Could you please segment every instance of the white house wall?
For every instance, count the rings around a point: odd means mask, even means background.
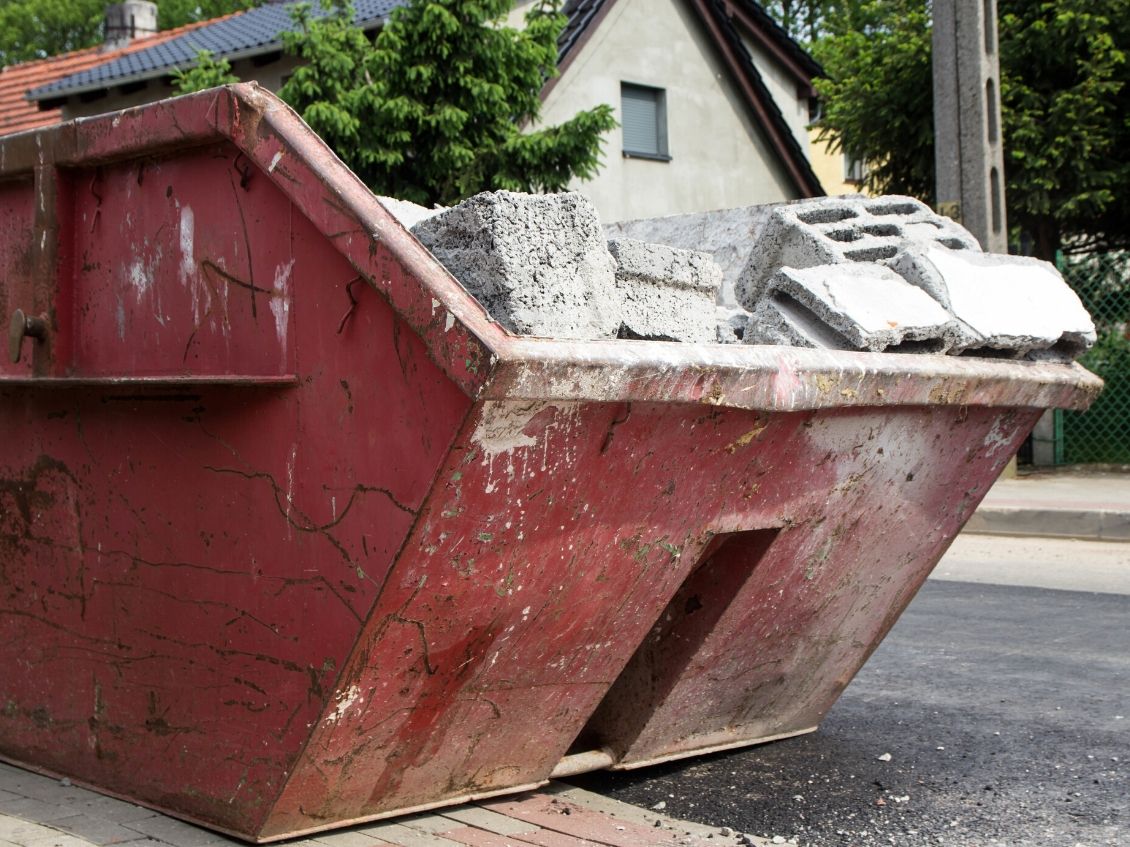
[[[614,0],[612,7],[545,99],[541,123],[554,125],[600,103],[611,103],[620,119],[620,84],[626,82],[666,89],[669,162],[623,157],[619,129],[606,136],[603,168],[593,180],[573,186],[591,197],[605,222],[783,201],[797,196],[775,153],[752,123],[745,105],[703,28],[684,0]]]
[[[754,65],[781,111],[794,136],[805,152],[809,153],[809,135],[808,128],[810,115],[808,97],[798,97],[797,79],[766,51],[757,44],[743,37],[743,44],[749,52]]]

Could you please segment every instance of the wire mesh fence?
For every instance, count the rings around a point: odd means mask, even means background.
[[[1082,364],[1105,380],[1105,389],[1089,410],[1082,412],[1063,410],[1056,412],[1057,447],[1056,456],[1058,462],[1069,464],[1083,463],[1130,464],[1130,252],[1117,252],[1066,258],[1060,262],[1060,269],[1067,281],[1078,294],[1095,321],[1098,338],[1096,345],[1079,360]]]

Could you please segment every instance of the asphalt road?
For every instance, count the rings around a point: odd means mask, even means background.
[[[1104,593],[934,580],[928,583],[814,735],[627,774],[599,773],[575,780],[579,785],[646,808],[664,802],[666,814],[762,836],[786,838],[811,847],[882,845],[976,847],[1076,847],[1127,847],[1130,843],[1130,595]],[[1085,560],[1059,566],[1087,570]]]

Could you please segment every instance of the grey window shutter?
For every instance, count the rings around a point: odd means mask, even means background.
[[[622,118],[623,148],[625,152],[659,155],[664,152],[661,148],[659,128],[659,90],[624,84],[622,88]]]

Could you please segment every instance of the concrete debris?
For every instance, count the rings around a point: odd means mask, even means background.
[[[910,282],[922,288],[950,311],[970,330],[954,351],[970,355],[1026,355],[1030,358],[1069,362],[1093,345],[1096,337],[1094,326],[1078,296],[1064,281],[1056,269],[1048,263],[1031,258],[966,251],[957,252],[943,247],[908,247],[891,260],[891,267]]]
[[[952,250],[981,251],[973,236],[949,219],[935,214],[924,204],[912,198],[895,196],[874,198],[850,196],[817,199],[776,206],[762,229],[761,238],[735,283],[735,294],[739,303],[750,309],[754,308],[765,293],[769,279],[782,267],[801,269],[843,263],[877,263],[893,258],[906,246],[942,244]]]
[[[734,307],[738,305],[734,292],[734,284],[745,268],[775,207],[768,204],[615,223],[604,226],[608,238],[629,237],[679,248],[700,251],[710,254],[721,269],[723,278],[718,300],[720,306]]]
[[[717,341],[714,309],[722,273],[709,255],[625,238],[606,242],[594,207],[580,194],[526,195],[509,192],[481,193],[451,209],[419,220],[412,231],[483,305],[498,322],[514,333],[573,339],[622,338],[707,343]]]
[[[770,279],[765,296],[757,305],[745,340],[747,344],[786,343],[796,346],[879,352],[945,352],[959,335],[956,323],[945,309],[921,289],[914,286],[882,265],[840,265],[803,269],[783,268]]]
[[[578,194],[531,195],[499,191],[479,194],[442,213],[419,222],[411,230],[500,324],[513,333],[569,339],[593,339],[613,337],[622,322],[615,300],[615,267],[592,203]]]
[[[411,202],[384,196],[378,196],[378,200],[383,207],[394,216],[404,228],[410,230],[422,221],[446,211],[446,207],[437,206],[431,209]]]
[[[750,313],[740,307],[719,305],[715,307],[716,339],[717,343],[729,344],[742,342],[745,338],[752,316]]]
[[[762,239],[735,283],[736,299],[755,314],[746,342],[894,352],[938,352],[989,357],[1071,361],[1095,343],[1094,326],[1078,298],[1051,265],[1033,259],[982,253],[974,237],[954,222],[937,215],[919,201],[904,197],[839,197],[797,202],[774,207],[761,230]],[[929,295],[948,315],[947,321],[906,297],[895,276]]]
[[[617,223],[601,229],[594,207],[579,194],[539,195],[494,192],[481,194],[449,210],[433,210],[382,198],[387,208],[397,215],[504,327],[514,333],[572,339],[624,338],[707,343],[774,344],[876,352],[927,353],[1070,361],[1095,343],[1094,326],[1079,300],[1051,265],[1031,259],[983,253],[971,233],[913,198],[846,196]]]
[[[625,238],[608,240],[608,248],[616,262],[615,278],[622,319],[617,335],[621,338],[647,339],[702,343],[714,343],[717,335],[714,307],[721,281],[721,271],[708,254]]]

